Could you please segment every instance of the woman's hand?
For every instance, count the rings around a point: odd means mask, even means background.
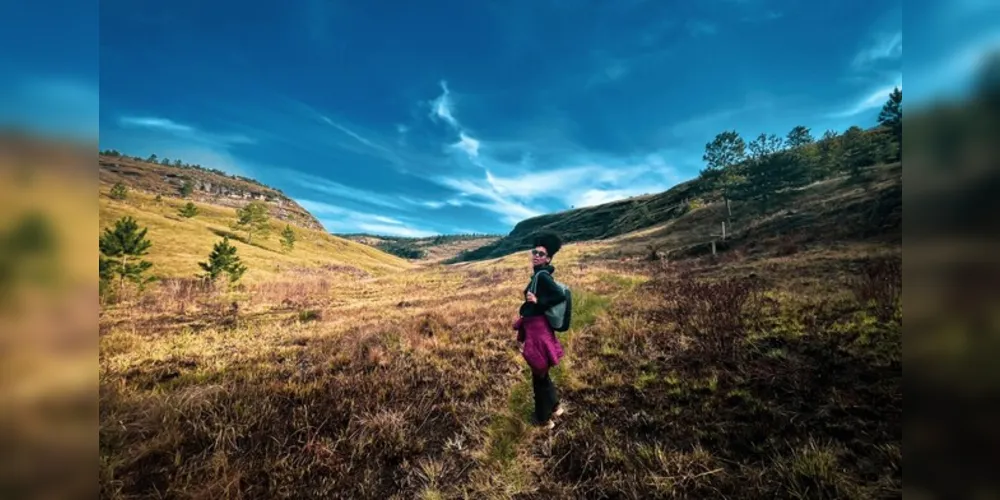
[[[537,304],[537,298],[534,293],[530,292],[526,292],[526,299],[528,302]]]

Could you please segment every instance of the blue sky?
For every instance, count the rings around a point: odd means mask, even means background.
[[[954,90],[985,47],[1000,45],[996,2],[984,0],[910,1],[904,14],[900,0],[809,2],[783,0],[613,1],[532,0],[459,2],[349,2],[343,0],[271,2],[105,0],[88,8],[75,1],[12,4],[14,15],[1,21],[0,40],[24,48],[4,57],[0,72],[5,100],[0,117],[50,132],[99,138],[100,146],[143,157],[151,153],[254,177],[285,192],[315,214],[329,231],[418,235],[460,232],[507,233],[519,219],[661,190],[697,175],[705,143],[722,130],[735,129],[748,138],[763,132],[781,134],[802,123],[817,135],[856,124],[870,127],[892,86],[902,85],[902,32],[922,34],[908,38],[906,102]]]

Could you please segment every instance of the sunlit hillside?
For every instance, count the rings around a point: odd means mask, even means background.
[[[267,281],[282,273],[320,268],[347,273],[378,275],[411,267],[405,260],[364,245],[333,236],[321,231],[292,226],[297,238],[292,251],[284,252],[279,241],[279,233],[287,226],[281,221],[272,218],[270,235],[266,237],[255,236],[251,240],[252,244],[245,244],[246,236],[230,226],[236,219],[236,208],[194,202],[199,214],[190,218],[181,217],[179,210],[189,201],[172,197],[161,197],[159,201],[152,195],[136,191],[130,191],[126,200],[115,200],[107,195],[111,186],[102,184],[99,201],[101,230],[113,226],[116,220],[130,215],[142,226],[148,228],[147,238],[153,242],[146,259],[154,264],[151,273],[161,277],[193,278],[202,272],[197,263],[205,261],[214,244],[228,235],[248,269],[244,280],[249,283]]]

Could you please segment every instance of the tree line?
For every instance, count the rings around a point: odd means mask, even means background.
[[[873,129],[865,130],[857,126],[850,127],[842,135],[828,129],[818,141],[813,136],[810,129],[804,126],[796,126],[783,137],[772,134],[762,133],[747,143],[734,129],[722,132],[705,145],[703,160],[707,164],[698,177],[705,187],[719,192],[728,208],[730,200],[750,201],[763,212],[782,202],[789,193],[790,189],[839,174],[848,174],[852,180],[863,181],[864,167],[883,162],[902,160],[902,91],[897,87],[891,92],[878,117],[877,124]]]

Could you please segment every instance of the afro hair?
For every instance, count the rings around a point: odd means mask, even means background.
[[[538,234],[533,238],[533,245],[536,247],[540,246],[545,248],[551,258],[553,256],[562,248],[562,242],[560,238],[557,234],[549,232]]]

